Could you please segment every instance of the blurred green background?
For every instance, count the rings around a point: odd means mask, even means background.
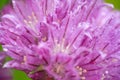
[[[2,7],[9,3],[10,0],[0,0],[0,9],[4,8]]]
[[[115,9],[120,10],[120,0],[105,0],[105,2],[110,3],[114,5]]]
[[[28,78],[26,74],[22,71],[17,70],[13,69],[15,70],[12,70],[13,74],[13,80],[30,80],[32,79]],[[105,0],[105,2],[110,3],[114,5],[115,9],[120,10],[120,0]],[[9,0],[0,0],[0,10],[7,4],[11,1]],[[0,44],[0,50],[2,50],[2,46]],[[6,59],[9,60],[9,58]]]

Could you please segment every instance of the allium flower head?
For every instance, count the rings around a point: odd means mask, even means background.
[[[90,80],[118,80],[120,79],[119,75],[120,63],[119,64],[120,58],[120,43],[120,39],[119,41],[120,35],[120,12],[113,10],[113,6],[105,3],[101,0],[12,0],[12,6],[7,7],[3,10],[1,19],[0,28],[0,43],[2,44],[3,48],[7,55],[13,58],[13,60],[6,63],[3,67],[14,68],[25,71],[33,80]]]

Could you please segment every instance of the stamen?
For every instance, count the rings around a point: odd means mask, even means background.
[[[82,68],[78,66],[76,66],[76,70],[77,69],[81,80],[85,80],[86,79],[84,75],[87,71],[87,70]]]
[[[113,58],[112,61],[113,62],[118,62],[118,59]]]
[[[104,72],[107,74],[110,72],[106,71]]]
[[[47,41],[47,37],[45,35],[42,39],[43,42],[46,42]]]
[[[103,73],[101,79],[102,80],[106,79],[105,78],[105,75]]]
[[[86,79],[83,75],[83,77],[81,77],[81,80],[85,80]]]
[[[79,67],[79,71],[82,71],[82,69],[83,68]]]
[[[37,17],[36,17],[34,12],[32,12],[32,16],[35,22],[37,23],[38,21]]]
[[[28,24],[27,20],[24,20],[24,23],[27,24]]]
[[[34,27],[33,23],[30,21],[28,21],[29,26],[32,28]]]
[[[31,20],[33,18],[30,16],[27,17]]]
[[[27,60],[27,57],[25,56],[23,56],[23,62],[20,64],[24,64]]]
[[[56,69],[56,73],[60,74],[59,73],[61,72],[62,66],[59,65]]]
[[[63,75],[64,67],[62,64],[58,64],[58,63],[53,66],[54,67],[53,70],[56,74],[61,75]]]
[[[82,75],[82,72],[79,72],[79,75]]]
[[[31,25],[33,23],[30,21],[27,22]]]
[[[86,73],[88,71],[85,69],[84,68],[83,73]]]
[[[27,57],[25,55],[23,58],[24,63],[25,62],[27,61]]]
[[[36,31],[34,27],[35,27],[36,23],[38,22],[37,18],[34,13],[33,11],[32,14],[28,16],[28,20],[25,19],[24,22],[28,27],[30,27],[35,31]]]
[[[62,52],[63,53],[69,53],[69,49],[66,47],[65,46],[65,40],[64,37],[61,43],[58,43],[58,40],[55,40],[55,46],[53,52],[54,50],[54,53]]]

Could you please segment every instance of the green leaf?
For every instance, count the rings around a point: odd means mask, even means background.
[[[0,51],[3,51],[2,45],[0,45]]]
[[[12,60],[12,58],[8,56],[6,56],[5,61],[6,62]]]
[[[27,74],[22,71],[14,69],[12,70],[13,74],[13,80],[33,80],[31,79],[27,76]]]
[[[110,3],[114,5],[115,9],[120,10],[120,0],[105,0],[105,2]]]
[[[7,4],[11,1],[9,0],[0,0],[0,10]]]

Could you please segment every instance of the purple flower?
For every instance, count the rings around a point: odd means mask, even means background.
[[[72,62],[72,57],[64,55],[58,55],[56,56],[57,55],[51,57],[51,62],[48,67],[47,65],[45,68],[45,69],[48,73],[48,74],[53,76],[55,80],[78,80],[79,78],[80,77],[76,76],[77,72],[76,74],[75,70],[74,66],[75,68],[73,61]]]
[[[6,63],[3,67],[13,68],[25,71],[32,79],[37,80],[42,80],[40,79],[47,80],[89,80],[118,80],[120,79],[119,75],[120,63],[119,64],[120,58],[120,39],[119,41],[120,35],[120,12],[113,10],[113,6],[105,3],[101,0],[45,0],[12,0],[13,6],[6,7],[3,11],[1,19],[0,28],[0,43],[2,44],[3,48],[7,55],[13,58],[13,60]]]

